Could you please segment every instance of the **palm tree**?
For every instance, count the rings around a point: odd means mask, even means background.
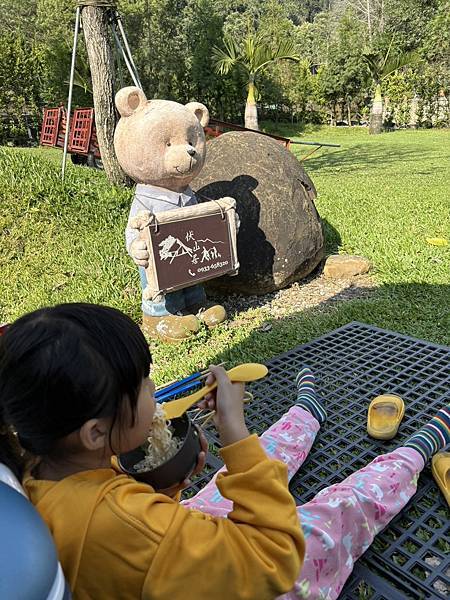
[[[265,36],[258,34],[248,34],[240,44],[230,35],[224,37],[223,41],[224,49],[217,47],[213,47],[213,59],[216,72],[222,75],[226,74],[235,67],[241,69],[248,79],[247,84],[248,91],[245,112],[245,127],[251,129],[258,130],[258,121],[256,100],[258,99],[258,92],[255,82],[256,77],[266,71],[269,65],[282,60],[300,61],[300,57],[295,50],[295,43],[289,39],[282,40],[275,44]]]
[[[363,52],[363,57],[375,87],[375,95],[372,102],[369,125],[369,134],[377,134],[381,133],[383,124],[383,107],[382,82],[389,76],[406,66],[413,64],[418,59],[415,53],[409,52],[393,55],[391,54],[393,39],[391,42],[385,54],[380,51],[376,51],[370,48],[366,48]]]

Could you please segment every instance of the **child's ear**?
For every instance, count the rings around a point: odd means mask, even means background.
[[[133,114],[137,110],[145,105],[147,101],[145,94],[140,88],[133,86],[128,86],[118,91],[115,97],[115,103],[121,117],[127,117]]]
[[[88,450],[99,450],[109,447],[109,428],[105,419],[91,419],[82,425],[79,431],[80,439],[83,446]]]

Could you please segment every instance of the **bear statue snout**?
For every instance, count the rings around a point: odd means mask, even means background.
[[[186,140],[179,143],[173,141],[170,146],[165,148],[161,170],[160,180],[166,177],[190,177],[191,180],[201,169],[203,165],[204,149],[200,144],[197,148]]]

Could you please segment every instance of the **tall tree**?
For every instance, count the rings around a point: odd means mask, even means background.
[[[130,39],[130,43],[147,97],[162,98],[187,102],[189,98],[191,85],[187,71],[190,54],[186,44],[183,14],[187,5],[187,0],[140,0],[136,3],[121,2]],[[195,40],[190,40],[191,45]]]
[[[396,48],[402,51],[410,51],[418,49],[423,43],[424,38],[426,34],[427,25],[433,17],[436,12],[438,0],[384,0],[384,32],[387,36],[395,38],[395,44]]]
[[[424,42],[420,52],[424,59],[420,69],[416,70],[415,90],[418,95],[418,113],[421,120],[429,126],[433,125],[450,127],[450,0],[438,0],[436,11],[433,17],[426,25],[424,33]]]
[[[21,32],[0,33],[0,108],[2,115],[0,122],[0,143],[11,141],[18,143],[26,143],[30,135],[30,125],[33,129],[37,126],[39,111],[39,81],[43,66],[42,57]]]
[[[250,129],[258,130],[257,100],[258,92],[256,85],[256,78],[267,70],[270,64],[284,60],[299,61],[300,57],[295,50],[295,43],[292,39],[281,40],[274,47],[272,40],[257,34],[249,33],[240,45],[231,37],[225,36],[223,40],[224,49],[214,46],[213,55],[217,72],[224,75],[234,68],[238,68],[244,72],[247,78],[247,97],[245,111],[245,126]]]
[[[33,37],[34,39],[36,15],[38,0],[0,0],[0,33],[10,33],[15,30],[19,30],[30,42]]]
[[[349,8],[358,16],[361,21],[365,23],[368,36],[368,43],[372,44],[374,38],[379,34],[383,33],[385,21],[385,4],[386,0],[336,0],[333,5],[333,10],[343,15]]]
[[[366,49],[363,54],[363,58],[366,64],[374,85],[375,91],[370,114],[369,133],[373,134],[377,134],[381,133],[383,125],[383,105],[382,84],[384,80],[404,67],[412,64],[417,61],[417,56],[413,53],[392,53],[392,47],[393,43],[392,41],[386,51]]]
[[[66,104],[68,95],[68,86],[73,38],[73,31],[75,12],[74,0],[37,0],[37,7],[35,25],[34,45],[39,47],[43,55],[45,68],[42,73],[40,82],[42,103],[48,106],[55,106],[59,104]],[[77,50],[77,60],[76,65],[77,71],[87,82],[90,78],[90,74],[86,50],[84,43],[79,43]],[[73,106],[92,106],[92,94],[86,92],[78,85],[73,91]]]
[[[85,38],[91,73],[97,136],[105,172],[110,182],[116,185],[128,184],[129,180],[119,165],[114,149],[114,132],[116,124],[116,113],[114,103],[114,61],[110,41],[109,23],[110,19],[109,8],[102,6],[95,6],[93,1],[92,6],[84,6],[82,13],[83,29]]]

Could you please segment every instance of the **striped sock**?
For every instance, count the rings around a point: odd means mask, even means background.
[[[311,370],[307,367],[304,367],[298,374],[296,378],[297,396],[296,405],[300,406],[312,414],[321,425],[325,422],[327,418],[326,410],[318,399],[315,387],[315,378]]]
[[[447,405],[437,412],[437,414],[421,429],[417,433],[410,437],[404,446],[413,448],[421,454],[426,462],[436,453],[450,443],[450,405]]]

